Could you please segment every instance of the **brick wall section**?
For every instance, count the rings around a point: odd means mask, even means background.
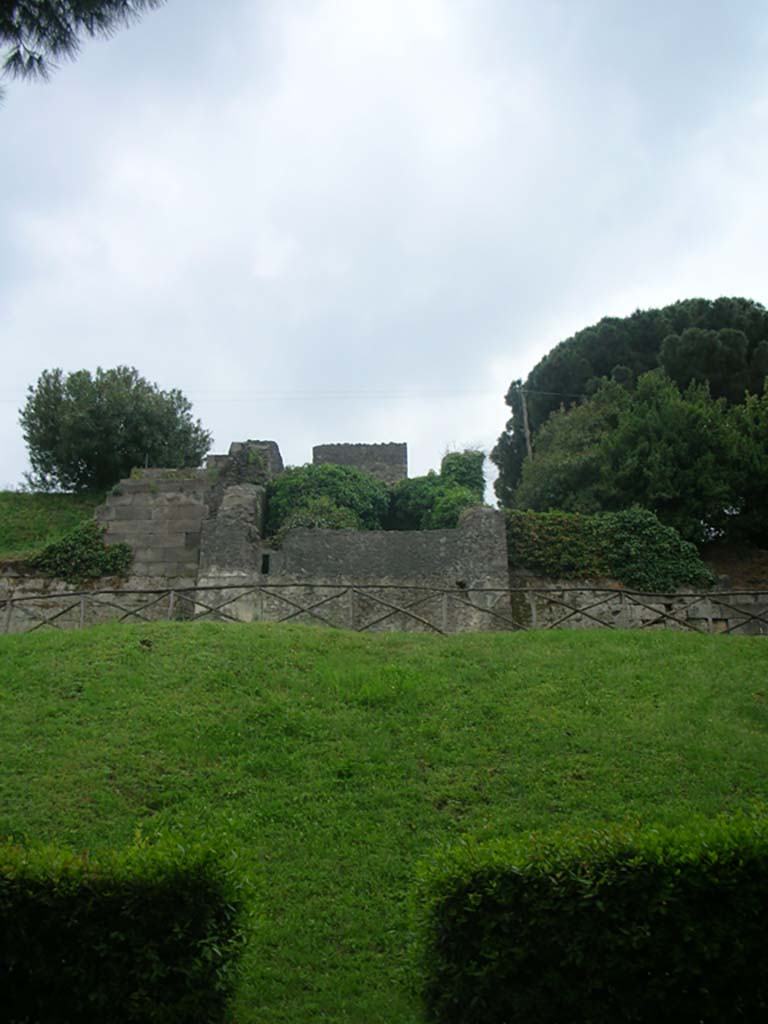
[[[368,472],[386,484],[393,484],[407,477],[407,443],[391,443],[375,444],[330,444],[315,446],[313,450],[313,465],[330,464],[353,467]]]
[[[208,487],[208,478],[205,471],[194,471],[194,475],[169,479],[167,470],[144,471],[141,478],[122,481],[96,513],[96,517],[106,528],[106,543],[126,542],[134,551],[133,571],[135,575],[195,579],[198,567],[202,520],[206,509],[205,498]]]

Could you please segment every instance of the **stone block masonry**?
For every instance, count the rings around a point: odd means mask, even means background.
[[[268,484],[284,470],[278,446],[270,440],[233,443],[227,455],[210,456],[204,469],[141,469],[117,486],[95,515],[106,528],[107,543],[127,542],[134,551],[133,576],[127,580],[95,581],[74,595],[66,584],[7,570],[0,573],[0,632],[19,632],[34,628],[73,628],[118,617],[137,619],[206,617],[253,621],[294,621],[364,630],[418,630],[448,633],[468,630],[550,628],[666,628],[768,635],[768,593],[648,594],[527,578],[509,580],[504,515],[488,508],[465,511],[457,529],[426,531],[363,531],[296,528],[287,533],[279,550],[263,535]],[[369,445],[322,445],[314,448],[314,463],[355,466],[391,484],[407,477],[407,445],[390,443]]]
[[[317,465],[328,464],[349,466],[369,473],[386,484],[394,484],[407,477],[407,444],[391,442],[379,444],[328,444],[313,447],[313,464]]]
[[[283,471],[283,463],[277,443],[271,441],[250,440],[231,444],[228,456],[214,456],[208,459],[207,466],[211,479],[206,514],[203,520],[198,580],[214,579],[223,574],[245,575],[258,571],[261,563],[261,542],[263,533],[268,483]]]
[[[205,470],[170,471],[147,470],[130,479],[121,482],[107,498],[105,505],[97,510],[96,517],[106,528],[105,541],[109,543],[127,542],[134,551],[133,573],[138,576],[151,576],[195,581],[197,575],[202,525],[209,485],[208,476]]]
[[[431,531],[363,531],[297,528],[287,532],[280,552],[263,547],[261,565],[254,565],[249,574],[241,566],[201,570],[198,582],[213,589],[204,591],[200,600],[212,607],[225,603],[227,615],[244,622],[289,620],[314,624],[321,623],[355,629],[455,632],[498,628],[498,616],[492,614],[498,602],[503,600],[509,582],[504,515],[485,507],[465,511],[457,528]],[[468,600],[469,590],[479,587],[490,588]],[[240,594],[227,589],[234,586],[243,587]],[[201,602],[198,613],[205,611]]]
[[[287,576],[325,582],[406,583],[412,584],[423,583],[453,587],[488,586],[505,588],[509,585],[504,515],[491,509],[477,508],[463,513],[458,528],[429,531],[363,531],[296,528],[287,534],[283,545],[281,571]]]

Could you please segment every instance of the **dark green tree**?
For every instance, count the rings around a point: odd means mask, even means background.
[[[74,59],[79,51],[83,35],[109,37],[118,29],[135,21],[145,10],[159,7],[165,0],[0,0],[0,47],[4,48],[2,65],[4,73],[18,77],[47,77],[61,59]]]
[[[745,402],[730,409],[730,416],[733,432],[735,451],[731,464],[733,483],[733,501],[730,520],[730,533],[735,539],[748,541],[768,549],[768,385],[761,395],[748,395]]]
[[[506,422],[504,430],[490,454],[490,458],[498,468],[498,476],[494,486],[499,503],[504,507],[512,507],[514,503],[514,492],[519,483],[523,465],[527,452],[523,426],[522,395],[522,379],[512,381],[504,400],[511,410],[512,415]]]
[[[762,386],[762,378],[754,373],[753,363],[759,367],[762,361],[763,348],[768,348],[768,342],[762,342],[750,352],[749,341],[743,331],[730,328],[711,330],[695,327],[687,328],[680,334],[669,335],[662,343],[659,358],[660,364],[674,381],[683,388],[692,382],[708,383],[712,395],[725,397],[730,403],[743,402],[747,390],[756,390]]]
[[[606,318],[559,343],[534,368],[523,385],[531,432],[534,436],[550,415],[562,406],[568,408],[592,394],[598,381],[617,372],[623,384],[630,387],[640,375],[662,365],[682,389],[693,381],[708,382],[712,396],[742,403],[746,389],[759,394],[768,370],[768,310],[758,303],[742,298],[722,298],[715,300],[697,299],[685,300],[663,308],[637,311],[627,318]],[[491,455],[499,470],[496,492],[503,505],[511,506],[526,455],[521,404],[521,382],[513,382],[505,399],[513,412]]]
[[[563,408],[552,415],[536,435],[533,459],[524,461],[522,482],[514,494],[514,507],[542,511],[554,510],[589,514],[624,507],[624,502],[617,498],[610,480],[606,481],[606,453],[603,447],[604,439],[618,428],[621,417],[631,402],[630,393],[615,382],[606,380],[591,399],[569,410]]]
[[[31,468],[26,480],[35,489],[77,491],[105,489],[130,473],[133,468],[141,466],[198,467],[211,442],[211,435],[191,415],[191,405],[179,390],[163,391],[140,376],[134,368],[121,366],[110,370],[97,369],[94,375],[84,369],[67,375],[60,369],[44,371],[35,385],[29,388],[26,404],[20,413],[20,421],[28,448]]]
[[[615,511],[636,505],[653,511],[663,523],[676,528],[685,539],[700,542],[733,524],[735,436],[724,399],[712,399],[706,385],[692,384],[683,392],[659,369],[641,376],[634,391],[628,391],[613,381],[604,381],[592,398],[570,411],[557,412],[538,432],[533,459],[525,462],[522,482],[515,495],[515,506],[542,511],[556,509],[581,512]]]

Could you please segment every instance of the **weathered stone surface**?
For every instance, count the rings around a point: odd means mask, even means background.
[[[422,581],[452,586],[472,586],[483,582],[491,586],[506,587],[508,578],[505,529],[503,515],[493,510],[480,508],[464,514],[458,529],[427,531],[364,531],[297,528],[288,532],[283,543],[284,571],[289,575],[316,580],[339,579],[361,582],[384,581],[389,582]]]
[[[220,496],[218,506],[202,523],[200,570],[202,575],[206,577],[233,572],[258,572],[261,560],[260,543],[264,515],[266,488],[262,485],[247,483],[229,485]]]
[[[242,621],[303,622],[370,631],[403,630],[450,633],[471,630],[530,628],[597,628],[601,625],[650,629],[691,627],[713,633],[732,632],[768,636],[768,621],[747,618],[739,612],[723,617],[714,614],[719,606],[726,609],[736,595],[721,593],[691,603],[691,595],[634,595],[626,592],[547,580],[529,581],[529,587],[513,591],[451,587],[432,588],[412,581],[391,579],[357,586],[343,579],[307,581],[278,571],[274,576],[240,571],[218,576],[207,589],[201,577],[195,587],[194,567],[188,576],[168,577],[155,566],[138,563],[130,580],[106,579],[76,589],[67,583],[6,569],[0,576],[0,632],[24,632],[49,619],[44,628],[71,628],[120,617],[125,609],[139,609],[146,618],[185,617],[195,612],[210,618]],[[148,591],[156,591],[159,601],[147,607]],[[754,604],[760,607],[768,603],[768,594],[763,593]],[[103,595],[103,601],[96,601],[100,590],[117,591]],[[176,588],[173,602],[167,591]]]
[[[134,575],[128,579],[109,578],[93,581],[76,588],[64,581],[21,573],[3,573],[0,577],[0,634],[28,632],[33,629],[73,629],[110,621],[128,614],[124,621],[136,622],[189,617],[194,604],[183,599],[182,594],[195,584],[194,574],[171,579],[166,576]],[[168,590],[175,586],[179,591],[172,600]]]
[[[327,444],[315,446],[313,450],[313,465],[329,464],[353,467],[369,473],[385,483],[393,484],[407,477],[407,444],[393,442],[377,444]]]
[[[129,479],[121,482],[107,498],[105,505],[96,511],[96,519],[106,527],[106,543],[127,543],[134,550],[134,571],[139,566],[170,579],[196,574],[201,524],[206,507],[205,502],[208,478],[203,470],[169,470],[149,469],[140,471]]]
[[[202,586],[194,598],[180,599],[188,615],[196,602],[206,613],[239,620],[309,622],[372,630],[407,629],[444,632],[484,629],[547,628],[666,628],[768,635],[768,594],[691,593],[636,595],[615,586],[539,580],[524,574],[509,579],[503,516],[484,507],[465,512],[456,530],[397,532],[294,529],[287,534],[281,551],[270,549],[262,539],[267,484],[282,470],[282,459],[274,441],[249,441],[233,444],[227,456],[210,456],[205,470],[146,470],[121,483],[96,515],[107,528],[107,542],[128,542],[134,551],[133,579],[120,586],[120,605],[132,600],[131,585],[146,591],[148,578],[172,587]],[[30,595],[29,611],[37,600],[66,626],[89,620],[78,597],[59,596],[50,588],[74,589],[56,581],[20,580],[9,571],[0,574],[0,632],[7,621],[13,631],[30,619],[13,595]],[[406,445],[318,445],[314,462],[359,466],[392,483],[406,474]],[[113,581],[98,581],[98,585],[109,587]],[[94,614],[107,616],[105,606]]]
[[[265,483],[274,478],[282,472],[284,468],[282,457],[277,443],[273,441],[255,440],[248,440],[243,442],[233,442],[230,446],[228,458],[231,463],[235,464],[243,482]]]

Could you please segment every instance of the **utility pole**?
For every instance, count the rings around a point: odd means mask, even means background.
[[[527,454],[528,458],[532,461],[533,455],[530,430],[528,416],[526,397],[526,393],[521,384],[519,389],[520,393],[522,406],[523,426],[526,444]]]

